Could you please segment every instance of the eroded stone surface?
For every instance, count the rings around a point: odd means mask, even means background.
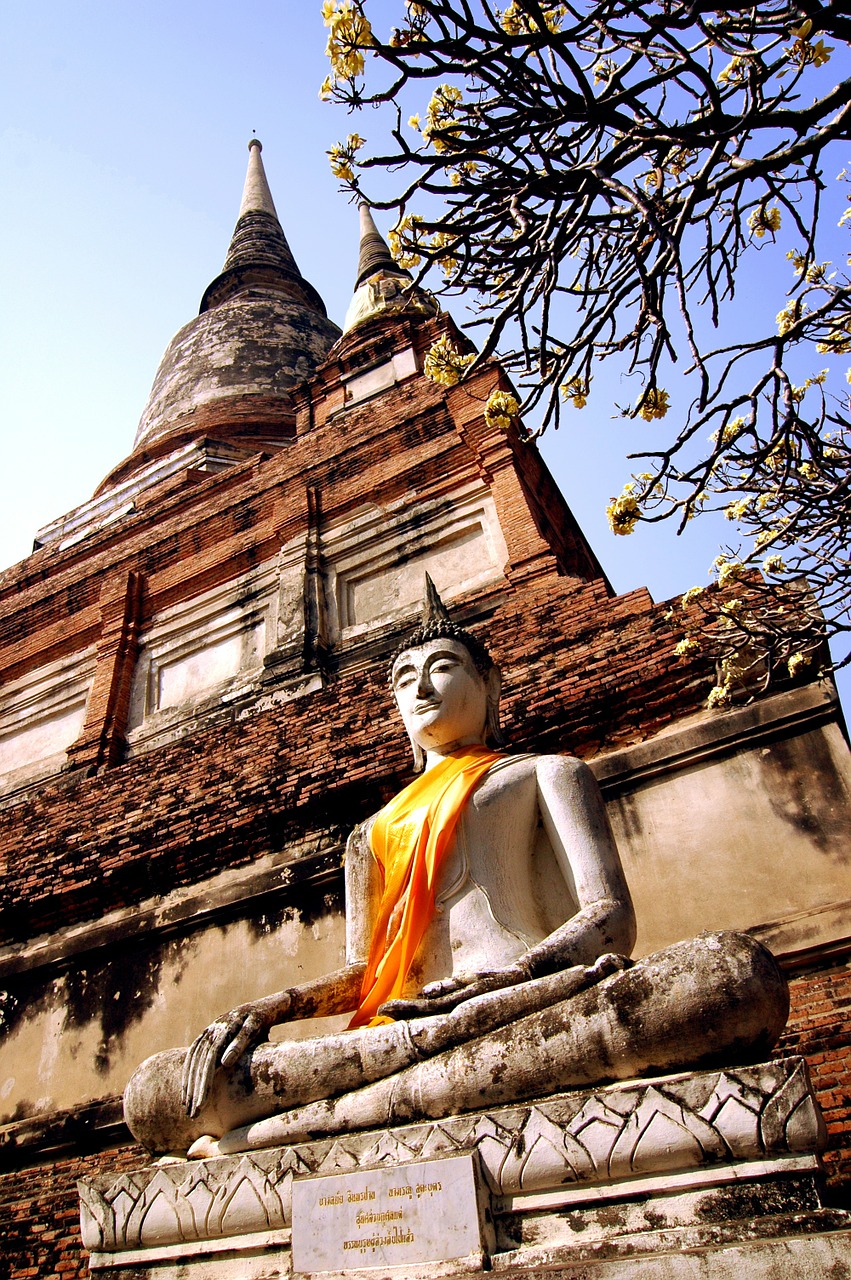
[[[155,1242],[162,1245],[220,1238],[232,1233],[237,1210],[242,1234],[290,1226],[292,1178],[389,1167],[470,1151],[477,1152],[488,1191],[497,1199],[568,1187],[619,1186],[625,1195],[630,1181],[642,1174],[702,1170],[708,1175],[729,1166],[815,1153],[823,1146],[823,1131],[802,1058],[754,1066],[686,1074],[569,1093],[531,1103],[418,1124],[364,1132],[199,1162],[179,1161],[145,1168],[119,1178],[92,1179],[81,1184],[82,1230],[85,1247],[99,1253],[117,1253]]]

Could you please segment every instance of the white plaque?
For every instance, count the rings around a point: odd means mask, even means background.
[[[482,1233],[473,1152],[456,1156],[391,1167],[294,1180],[292,1187],[292,1263],[294,1273],[339,1272],[375,1267],[418,1264],[464,1257],[482,1250]]]

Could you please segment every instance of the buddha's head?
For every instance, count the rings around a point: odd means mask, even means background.
[[[484,644],[476,637],[452,622],[430,579],[426,574],[426,594],[422,624],[395,654],[391,666],[391,684],[396,702],[410,739],[417,771],[423,769],[427,751],[443,754],[458,747],[478,743],[502,745],[499,723],[500,674]]]

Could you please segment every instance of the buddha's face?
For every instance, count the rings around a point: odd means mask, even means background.
[[[488,708],[488,680],[479,673],[466,647],[458,641],[440,638],[405,651],[397,658],[392,671],[392,687],[403,721],[411,739],[425,751],[440,753],[458,746],[484,742]]]

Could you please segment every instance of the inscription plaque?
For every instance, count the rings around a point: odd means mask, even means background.
[[[308,1273],[437,1262],[466,1256],[482,1250],[482,1232],[473,1153],[385,1168],[294,1180],[292,1187],[292,1271]]]

